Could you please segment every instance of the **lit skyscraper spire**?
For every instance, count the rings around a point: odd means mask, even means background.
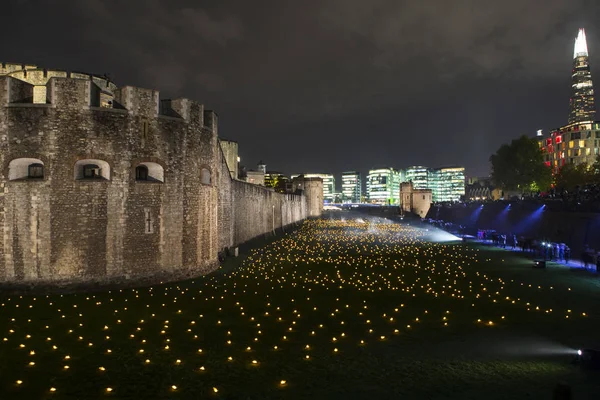
[[[574,55],[573,58],[575,58],[579,56],[588,56],[587,40],[586,39],[585,31],[583,28],[579,30],[579,33],[575,41],[574,51]]]
[[[573,66],[572,75],[572,92],[570,101],[569,124],[574,123],[588,121],[594,121],[596,112],[593,85],[589,63],[588,51],[586,37],[584,29],[580,29],[577,37],[575,41]]]

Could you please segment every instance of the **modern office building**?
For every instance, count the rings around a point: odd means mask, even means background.
[[[551,131],[550,137],[545,138],[538,140],[543,153],[546,165],[552,168],[555,173],[559,168],[566,164],[586,164],[590,166],[594,163],[599,152],[600,132],[600,122],[582,122],[568,125]]]
[[[413,182],[413,190],[424,190],[430,188],[428,183],[429,179],[429,168],[422,166],[412,166],[407,168],[405,172],[403,182]]]
[[[399,199],[400,183],[402,180],[402,175],[400,171],[392,168],[380,169],[370,170],[367,179],[367,192],[368,202],[376,204],[395,205],[399,204]]]
[[[322,174],[306,173],[302,175],[306,178],[321,178],[323,182],[323,197],[324,203],[330,203],[334,201],[335,187],[335,179],[334,175],[330,174]],[[298,177],[302,174],[295,174],[291,176],[291,180]]]
[[[600,151],[600,122],[594,121],[596,112],[594,95],[585,32],[581,28],[575,42],[572,76],[572,90],[568,120],[568,125],[550,131],[548,136],[538,134],[536,138],[544,155],[546,165],[552,168],[555,174],[561,166],[568,164],[582,164],[593,165]]]
[[[432,191],[433,198],[433,202],[455,202],[460,201],[465,194],[465,180],[464,167],[444,167],[429,170],[428,181],[428,187],[426,187]]]
[[[264,175],[264,184],[266,187],[273,188],[276,192],[285,193],[286,189],[286,183],[290,180],[287,176],[282,173],[274,171],[267,171]]]
[[[347,172],[342,172],[342,203],[360,203],[362,194],[362,185],[361,174],[356,171],[351,171]]]
[[[596,112],[593,85],[589,61],[589,57],[586,37],[584,29],[580,29],[575,42],[572,75],[572,85],[568,123],[571,124],[583,122],[594,121]]]

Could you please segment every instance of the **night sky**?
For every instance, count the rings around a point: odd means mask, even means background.
[[[586,28],[593,77],[600,76],[600,3],[594,0],[513,0],[493,1],[471,0],[403,0],[235,1],[99,1],[42,1],[12,0],[5,3],[0,14],[2,61],[37,64],[42,67],[111,75],[117,85],[131,85],[161,90],[161,98],[186,97],[200,101],[220,115],[220,137],[239,141],[242,163],[252,169],[261,158],[270,169],[290,174],[300,172],[340,172],[390,166],[400,168],[415,164],[430,166],[464,165],[470,177],[489,174],[488,158],[501,144],[523,134],[534,135],[536,130],[557,127],[567,122],[573,44],[579,27]]]

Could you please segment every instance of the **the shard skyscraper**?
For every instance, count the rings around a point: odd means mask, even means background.
[[[584,29],[580,29],[575,42],[572,76],[572,91],[570,101],[570,106],[568,124],[588,121],[594,121],[596,112],[593,86],[589,62],[587,43]]]

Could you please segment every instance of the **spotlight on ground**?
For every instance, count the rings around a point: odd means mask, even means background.
[[[459,237],[447,232],[440,229],[434,228],[425,229],[427,239],[432,242],[436,242],[440,243],[445,242],[461,241],[462,239]]]
[[[577,352],[577,361],[582,367],[590,369],[600,369],[600,350],[590,349],[578,349]]]

